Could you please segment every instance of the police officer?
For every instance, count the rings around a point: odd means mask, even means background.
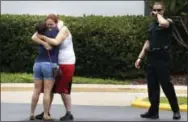
[[[170,81],[168,69],[169,67],[169,59],[170,59],[168,51],[169,45],[172,35],[172,21],[171,19],[167,19],[163,17],[164,10],[164,6],[163,4],[159,2],[155,2],[153,5],[151,14],[154,19],[154,20],[149,27],[148,32],[148,39],[145,43],[139,56],[135,63],[135,67],[139,69],[140,67],[140,63],[144,56],[147,54],[148,61],[147,74],[147,78],[148,94],[151,105],[149,109],[146,113],[142,114],[141,115],[142,118],[149,118],[158,119],[159,117],[159,112],[160,92],[160,84],[170,104],[172,110],[174,114],[173,115],[173,119],[180,119],[181,117],[179,110],[178,102],[173,84]]]

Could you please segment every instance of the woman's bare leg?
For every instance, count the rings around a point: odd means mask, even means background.
[[[44,96],[43,100],[44,110],[44,117],[43,115],[44,119],[50,119],[50,116],[48,115],[51,101],[51,93],[54,82],[53,80],[45,80],[44,83]]]
[[[34,116],[34,114],[38,101],[39,97],[41,92],[42,86],[43,81],[41,80],[35,80],[34,83],[34,88],[32,97],[31,106],[30,116]]]

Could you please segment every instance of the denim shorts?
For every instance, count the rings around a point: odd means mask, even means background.
[[[54,82],[53,72],[52,68],[55,67],[59,66],[55,63],[45,62],[35,62],[33,68],[33,76],[35,80],[53,80]]]

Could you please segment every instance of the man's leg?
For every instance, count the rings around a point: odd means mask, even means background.
[[[63,74],[61,75],[63,76],[60,81],[58,85],[58,87],[57,92],[60,93],[61,93],[62,100],[64,103],[64,105],[66,109],[66,113],[62,118],[61,116],[60,121],[68,120],[72,120],[74,119],[72,114],[71,111],[71,93],[72,83],[72,79],[74,74],[75,66],[71,64],[72,65],[60,65],[60,68]]]
[[[141,114],[141,117],[146,118],[158,118],[159,108],[160,92],[160,88],[157,77],[156,78],[155,68],[153,66],[149,65],[147,69],[147,78],[148,94],[149,100],[151,105],[148,111],[149,112],[144,113],[146,114]]]
[[[73,120],[74,119],[71,111],[72,106],[71,103],[71,97],[70,92],[66,93],[63,93],[61,96],[66,110],[66,114],[62,117],[60,119],[61,121],[66,120]]]
[[[161,64],[157,69],[157,74],[160,79],[159,80],[162,88],[166,96],[167,97],[173,112],[174,112],[174,117],[172,118],[176,119],[180,119],[181,117],[179,111],[178,101],[177,98],[173,84],[170,82],[169,71],[167,64],[163,63],[165,64],[162,63]]]

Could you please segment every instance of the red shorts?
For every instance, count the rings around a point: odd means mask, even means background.
[[[62,72],[62,76],[61,78],[56,80],[54,85],[53,92],[53,93],[57,93],[62,94],[62,93],[69,94],[71,93],[72,84],[72,80],[75,70],[75,65],[73,64],[62,64],[60,65],[59,65]],[[40,92],[43,92],[43,88],[42,91]]]
[[[62,77],[58,80],[56,81],[54,91],[55,89],[55,93],[60,93],[60,94],[62,93],[69,94],[71,93],[72,81],[73,76],[75,71],[75,65],[73,64],[62,64],[60,65],[59,65],[62,72]]]

